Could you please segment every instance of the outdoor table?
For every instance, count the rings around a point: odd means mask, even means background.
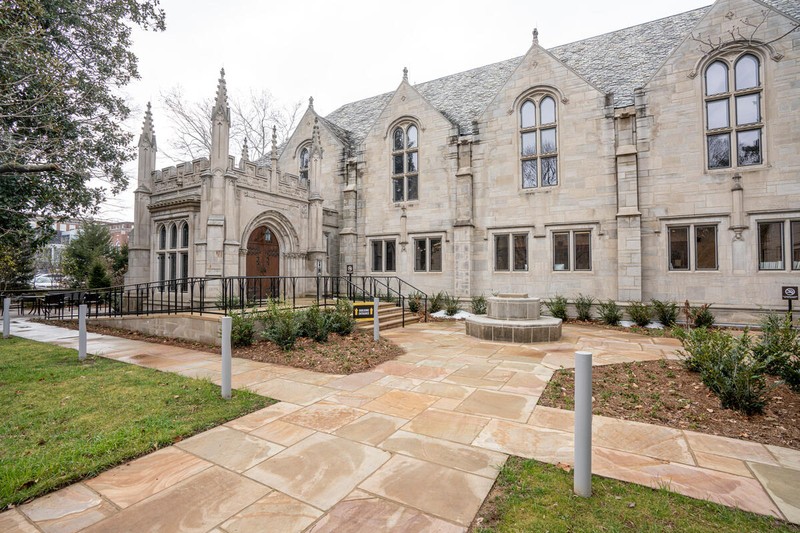
[[[43,298],[42,296],[33,294],[27,295],[21,295],[18,300],[19,304],[19,314],[23,316],[26,304],[30,304],[28,315],[33,314],[34,312],[38,315],[41,313]]]

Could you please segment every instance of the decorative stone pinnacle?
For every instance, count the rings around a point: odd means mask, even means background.
[[[407,82],[408,80],[408,69],[409,68],[405,67],[403,69],[403,80]]]
[[[539,45],[538,44],[538,34],[539,36],[538,28],[534,28],[532,33],[533,39],[533,44]]]
[[[310,96],[309,99],[309,108],[312,109],[314,108],[314,100],[313,96]]]
[[[277,159],[277,130],[275,125],[273,125],[272,134],[272,151],[271,155],[272,159]]]
[[[152,118],[151,103],[148,101],[144,117],[142,132],[140,137],[139,146],[143,146],[146,145],[151,147],[155,147],[155,136],[153,120]]]
[[[322,148],[320,136],[319,120],[316,116],[314,120],[314,125],[312,130],[311,153],[312,156],[322,157]]]
[[[247,138],[245,137],[242,149],[242,152],[241,159],[246,162],[249,161],[249,154],[248,147]]]
[[[220,69],[220,77],[218,81],[218,84],[214,109],[212,115],[216,116],[217,114],[221,113],[227,116],[228,114],[227,107],[227,92],[224,67]]]

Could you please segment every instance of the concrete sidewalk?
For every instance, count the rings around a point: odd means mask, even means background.
[[[677,341],[567,324],[558,343],[527,345],[485,342],[466,336],[462,322],[418,324],[383,334],[407,350],[403,356],[367,372],[343,377],[233,358],[233,383],[281,402],[4,513],[0,515],[1,531],[196,531],[200,532],[289,531],[464,531],[475,516],[509,453],[553,463],[572,463],[572,412],[535,406],[555,368],[572,366],[573,351],[593,351],[595,365],[674,357]],[[686,494],[800,523],[800,451],[598,416],[594,417],[593,473]],[[219,382],[220,358],[212,354],[90,333],[89,352],[118,360]],[[13,335],[76,348],[77,332],[14,319]]]

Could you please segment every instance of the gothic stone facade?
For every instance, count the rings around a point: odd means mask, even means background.
[[[405,75],[395,91],[349,104],[322,118],[310,104],[288,143],[260,164],[249,161],[245,150],[238,164],[228,152],[229,114],[224,77],[220,81],[212,119],[213,147],[210,157],[155,171],[156,142],[149,110],[140,142],[140,162],[129,283],[186,276],[285,275],[344,274],[350,264],[356,274],[397,276],[429,293],[443,290],[463,298],[496,292],[522,292],[543,297],[586,295],[623,302],[655,299],[713,303],[716,311],[735,321],[758,309],[781,308],[780,286],[797,284],[800,277],[800,7],[794,0],[719,0],[711,6],[547,50],[534,43],[524,56],[412,86]],[[248,258],[267,233],[273,240],[268,269]]]

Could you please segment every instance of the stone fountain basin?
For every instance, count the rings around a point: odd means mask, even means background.
[[[471,336],[486,340],[518,343],[549,342],[557,341],[561,338],[562,320],[557,318],[549,317],[544,317],[534,320],[515,320],[497,319],[482,315],[475,315],[466,319],[466,333]]]

